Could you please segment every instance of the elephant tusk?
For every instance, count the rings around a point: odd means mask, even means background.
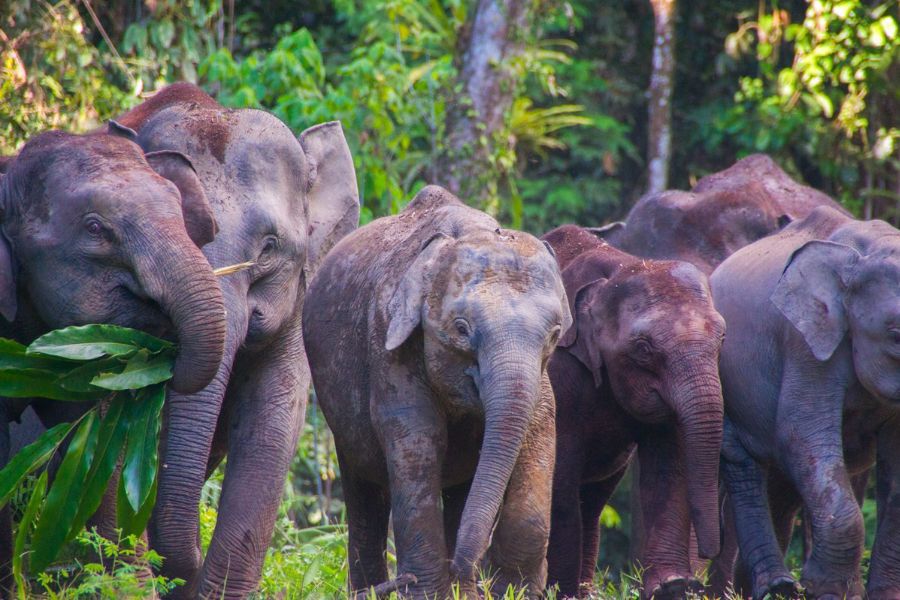
[[[213,274],[218,277],[224,276],[239,272],[255,265],[255,262],[250,261],[236,264],[219,268],[213,270]]]

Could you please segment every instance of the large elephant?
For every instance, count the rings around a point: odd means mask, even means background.
[[[726,410],[722,460],[723,476],[732,501],[742,559],[749,573],[753,597],[762,598],[767,593],[794,593],[796,585],[782,559],[795,513],[803,505],[812,523],[812,551],[804,566],[802,582],[808,596],[819,598],[862,598],[859,569],[864,539],[862,516],[851,485],[851,477],[877,464],[878,529],[869,567],[868,598],[897,598],[900,588],[900,409],[900,232],[882,221],[861,222],[824,206],[775,235],[747,246],[722,263],[711,276],[712,295],[729,328],[720,363]]]
[[[219,367],[224,348],[225,320],[223,297],[209,263],[198,247],[212,241],[216,226],[210,206],[190,161],[181,153],[166,150],[146,153],[134,142],[103,133],[76,135],[55,131],[35,136],[8,165],[0,183],[0,334],[27,344],[48,330],[73,325],[107,323],[138,328],[177,340],[179,348],[171,386],[183,393],[197,392],[211,381]],[[5,466],[9,451],[9,420],[16,420],[28,401],[4,399],[0,404],[0,460]],[[47,426],[78,414],[85,407],[37,400],[32,405]],[[8,513],[4,513],[5,524],[0,524],[0,564],[8,567],[10,554]]]
[[[710,558],[719,550],[718,471],[723,407],[717,362],[724,332],[724,321],[714,308],[706,276],[688,262],[644,260],[617,250],[585,229],[567,224],[543,236],[558,256],[574,323],[559,343],[548,368],[557,401],[557,450],[549,556],[549,584],[558,584],[562,596],[579,596],[593,580],[599,543],[599,515],[627,467],[635,449],[641,460],[641,511],[648,539],[637,561],[643,566],[643,598],[682,598],[689,589],[702,587],[692,577],[688,542],[692,523],[698,533],[700,555]]]
[[[349,528],[350,589],[360,590],[388,579],[384,555],[389,517],[392,513],[398,573],[416,578],[406,592],[417,598],[444,598],[452,580],[458,581],[463,593],[475,598],[476,571],[481,564],[492,574],[495,591],[513,583],[527,587],[529,597],[539,597],[545,585],[554,445],[554,402],[545,363],[571,319],[557,265],[549,248],[528,234],[501,229],[492,217],[464,205],[444,189],[432,185],[422,190],[402,213],[373,222],[338,243],[311,284],[304,312],[304,332],[314,384],[327,420],[334,433],[342,475]]]
[[[194,85],[175,83],[119,119],[120,125],[132,128],[131,136],[147,151],[179,151],[191,156],[220,228],[215,240],[202,249],[214,268],[251,261],[252,267],[221,280],[227,319],[224,359],[212,383],[196,394],[170,394],[166,404],[158,495],[149,530],[150,545],[165,557],[163,573],[188,582],[174,596],[243,597],[256,588],[304,414],[310,377],[302,340],[301,313],[307,282],[331,245],[358,225],[359,203],[353,162],[339,122],[315,126],[296,138],[285,124],[263,110],[226,110]],[[200,550],[198,506],[203,482],[227,454],[228,458],[215,532],[204,561]]]
[[[624,222],[598,229],[598,233],[615,246],[630,253],[647,258],[685,260],[695,265],[707,274],[734,252],[744,246],[778,231],[791,221],[804,217],[818,206],[828,206],[849,215],[840,205],[823,193],[793,181],[768,155],[756,154],[744,158],[725,170],[702,178],[690,192],[667,191],[642,197],[630,211]]]

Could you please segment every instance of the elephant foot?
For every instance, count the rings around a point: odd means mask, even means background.
[[[806,598],[820,600],[861,600],[865,596],[861,584],[857,581],[848,583],[840,581],[834,582],[815,582],[803,580],[803,585]],[[886,597],[897,598],[896,594]]]
[[[705,592],[705,588],[701,582],[693,578],[677,575],[673,575],[658,583],[645,598],[650,598],[654,600],[682,600],[690,595],[701,595]]]
[[[767,596],[770,600],[785,599],[803,599],[803,590],[792,577],[783,575],[774,578],[759,589],[754,591],[753,598],[756,600],[764,600]]]
[[[866,598],[869,600],[894,600],[900,597],[900,587],[890,587],[872,588],[870,582],[870,587],[867,591]]]
[[[415,575],[409,573],[400,575],[396,578],[368,588],[364,590],[357,591],[355,595],[355,600],[363,600],[372,598],[372,596],[379,599],[389,597],[393,592],[403,597],[408,591],[408,587],[416,584],[418,580]]]

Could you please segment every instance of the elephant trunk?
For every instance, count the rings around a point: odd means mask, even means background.
[[[717,369],[715,364],[712,368],[692,373],[675,384],[673,396],[681,447],[688,474],[687,490],[691,519],[697,535],[698,551],[701,558],[712,558],[718,555],[720,547],[718,496],[718,471],[723,433],[723,402],[720,382]]]
[[[216,374],[223,356],[226,324],[224,302],[218,281],[204,255],[193,244],[185,233],[182,240],[163,239],[152,243],[144,261],[139,261],[135,269],[138,279],[148,296],[156,302],[175,327],[179,348],[173,369],[172,388],[179,393],[194,393],[206,387]]]
[[[476,565],[487,549],[497,516],[540,394],[541,365],[538,351],[531,352],[511,340],[479,358],[479,373],[475,379],[485,411],[485,430],[479,461],[462,516],[451,571],[461,582],[474,580]]]

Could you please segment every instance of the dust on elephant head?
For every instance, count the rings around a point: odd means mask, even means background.
[[[54,131],[35,136],[7,166],[0,187],[0,314],[10,323],[11,335],[25,339],[57,327],[93,323],[109,323],[140,328],[159,335],[176,334],[180,348],[174,371],[173,388],[188,392],[204,388],[218,368],[224,341],[224,309],[220,289],[208,263],[198,247],[211,241],[216,227],[210,206],[188,157],[171,151],[144,153],[137,144],[108,134],[75,135]]]

